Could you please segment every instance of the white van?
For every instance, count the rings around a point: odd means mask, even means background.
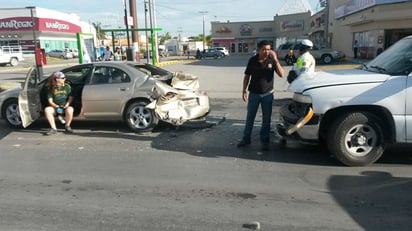
[[[3,66],[9,64],[12,66],[17,66],[19,61],[23,61],[24,60],[23,57],[22,47],[20,46],[0,46],[0,65]]]

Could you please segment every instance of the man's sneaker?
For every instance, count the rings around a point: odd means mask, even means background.
[[[45,135],[49,136],[53,135],[57,133],[57,129],[55,129],[51,128],[50,130],[45,133]]]
[[[58,115],[58,120],[62,123],[60,124],[65,124],[65,121],[63,117],[64,116]]]
[[[65,128],[65,132],[68,133],[73,134],[71,133],[75,133],[74,132],[70,126],[66,126]]]
[[[247,146],[251,144],[251,142],[247,142],[243,140],[241,140],[237,145],[237,147],[243,147]]]

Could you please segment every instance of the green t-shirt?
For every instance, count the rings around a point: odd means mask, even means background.
[[[51,91],[49,91],[48,96],[48,98],[52,98],[54,103],[59,104],[57,105],[62,105],[66,104],[68,98],[71,94],[71,89],[70,85],[66,84],[65,85],[60,87],[56,87]]]

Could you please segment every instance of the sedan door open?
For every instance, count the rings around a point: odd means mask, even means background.
[[[18,101],[19,107],[20,116],[22,121],[22,124],[24,128],[30,125],[34,121],[40,117],[41,107],[40,95],[39,92],[38,85],[40,78],[37,71],[35,67],[32,67],[29,71],[26,77],[25,84],[24,82],[23,90],[20,92]]]

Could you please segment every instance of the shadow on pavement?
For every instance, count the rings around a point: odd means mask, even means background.
[[[363,171],[360,176],[346,175],[332,175],[328,180],[328,186],[329,192],[337,203],[343,208],[352,219],[358,223],[362,230],[372,231],[379,230],[410,230],[412,226],[412,221],[411,217],[412,211],[412,197],[410,193],[412,190],[412,178],[406,177],[394,177],[389,173],[381,171]]]
[[[73,121],[72,126],[76,133],[71,136],[67,142],[75,142],[78,137],[82,139],[105,138],[117,140],[121,142],[136,141],[151,141],[150,146],[154,149],[165,151],[181,152],[190,155],[209,158],[235,158],[296,164],[322,166],[342,166],[336,159],[331,156],[325,147],[317,145],[306,145],[293,141],[288,141],[286,147],[280,146],[279,137],[274,129],[272,130],[270,151],[262,152],[259,139],[260,118],[256,118],[256,125],[253,131],[253,140],[250,146],[243,148],[237,148],[237,144],[240,140],[244,127],[244,115],[237,112],[233,105],[237,99],[233,99],[233,103],[227,100],[215,101],[213,107],[215,111],[229,113],[220,115],[210,114],[207,118],[208,123],[187,126],[175,127],[161,122],[152,132],[132,133],[124,123],[118,122]],[[382,157],[375,165],[388,164],[412,164],[411,145],[389,147]],[[41,142],[43,134],[49,129],[47,121],[42,120],[36,122],[27,128],[19,130],[20,133],[31,133],[30,137],[37,137]],[[4,121],[0,121],[0,140],[10,135],[14,130],[8,127]],[[64,139],[65,135],[61,134],[65,128],[59,123],[59,135],[44,138],[44,142],[53,142],[57,139]],[[271,128],[275,127],[276,122],[274,119]]]

